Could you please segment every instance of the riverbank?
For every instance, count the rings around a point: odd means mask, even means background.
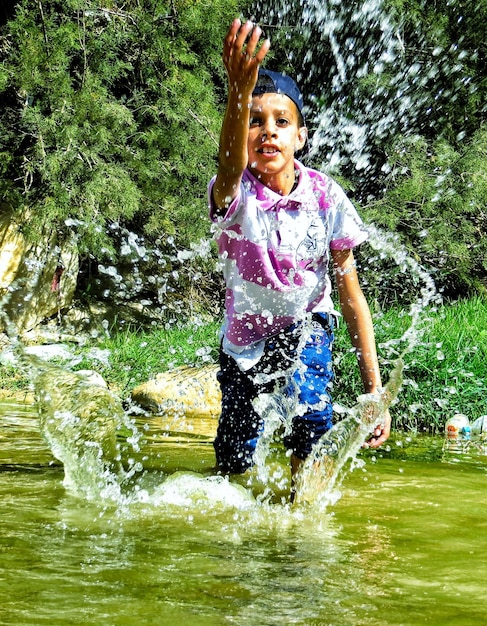
[[[445,421],[456,413],[466,414],[471,421],[487,413],[487,298],[479,298],[443,305],[425,314],[417,331],[414,349],[404,355],[405,368],[404,385],[397,402],[392,410],[394,427],[403,430],[434,433],[442,432]],[[68,352],[62,357],[53,358],[53,362],[72,370],[93,369],[102,375],[110,387],[123,399],[128,398],[133,388],[162,372],[183,365],[198,367],[217,362],[219,321],[180,326],[175,322],[166,324],[166,328],[110,330],[104,337],[82,343],[65,346]],[[350,350],[346,329],[342,326],[336,333],[334,366],[336,377],[334,397],[336,405],[349,406],[362,391],[354,354]],[[399,340],[410,326],[410,317],[402,311],[392,310],[375,315],[375,328],[385,380],[398,353],[406,348],[405,342]],[[16,366],[8,363],[0,366],[0,400],[13,399],[24,402],[32,402],[31,384],[25,373]]]

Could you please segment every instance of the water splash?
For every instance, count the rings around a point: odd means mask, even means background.
[[[468,38],[460,35],[451,46],[445,46],[440,26],[430,22],[422,27],[421,20],[415,20],[416,26],[408,28],[401,16],[407,9],[382,0],[346,3],[335,0],[308,0],[299,3],[286,0],[253,0],[250,11],[273,41],[274,63],[294,75],[308,99],[306,117],[313,132],[309,157],[320,168],[343,174],[352,179],[358,196],[382,194],[384,174],[391,170],[385,147],[402,135],[411,136],[420,133],[428,136],[437,135],[446,127],[459,129],[461,138],[472,121],[466,118],[446,121],[450,103],[461,98],[465,101],[481,90],[472,77],[468,59],[479,54],[468,50]],[[461,22],[464,9],[461,3],[449,2],[443,17],[453,25],[455,18]]]
[[[257,399],[255,406],[264,418],[265,426],[255,454],[255,466],[247,483],[248,490],[236,493],[240,486],[213,476],[208,477],[185,473],[167,478],[147,492],[136,480],[143,470],[142,464],[134,463],[127,469],[123,466],[117,436],[121,429],[131,428],[133,443],[136,448],[139,435],[128,419],[118,399],[106,388],[96,385],[79,374],[32,360],[29,354],[23,356],[35,370],[34,377],[41,429],[54,454],[64,464],[66,488],[85,498],[122,504],[137,502],[186,505],[208,499],[214,493],[215,501],[239,508],[250,505],[250,494],[256,491],[256,483],[260,483],[262,490],[256,501],[265,504],[275,501],[276,493],[289,492],[290,481],[281,464],[274,465],[271,460],[270,448],[277,430],[291,428],[297,400],[293,395],[264,394]],[[433,281],[398,243],[396,238],[370,227],[370,239],[373,248],[394,259],[401,272],[412,276],[419,286],[419,298],[410,307],[411,324],[402,337],[389,340],[383,347],[389,358],[394,358],[394,367],[382,394],[361,396],[346,417],[321,439],[304,465],[297,483],[295,502],[323,508],[333,500],[333,491],[338,481],[343,478],[346,462],[355,458],[361,446],[398,394],[401,385],[404,355],[413,349],[420,335],[419,328],[424,312],[436,295]]]
[[[126,414],[119,399],[105,387],[95,383],[81,374],[48,364],[25,352],[21,344],[17,343],[16,350],[23,365],[32,371],[41,430],[55,457],[63,463],[65,475],[64,484],[71,494],[96,502],[108,502],[117,507],[138,503],[155,505],[194,506],[210,505],[210,501],[239,509],[274,502],[276,493],[289,490],[290,482],[281,465],[274,466],[270,460],[270,446],[277,430],[291,427],[296,401],[292,396],[266,394],[257,399],[256,407],[265,418],[265,428],[257,449],[254,476],[263,486],[263,493],[255,500],[252,494],[255,490],[255,482],[249,481],[246,489],[221,477],[196,475],[186,472],[164,477],[148,491],[139,479],[143,476],[143,464],[129,459],[128,464],[123,462],[118,437],[122,432],[134,451],[138,451],[140,433]],[[382,394],[361,396],[356,406],[349,410],[348,416],[323,437],[303,467],[296,489],[296,504],[314,505],[318,510],[332,501],[332,492],[338,480],[343,477],[346,461],[354,458],[364,441],[398,394],[402,379],[403,355],[413,349],[419,335],[418,330],[424,311],[436,294],[432,278],[398,245],[396,237],[386,235],[370,227],[371,244],[382,254],[392,256],[402,272],[410,274],[421,285],[419,299],[410,306],[411,325],[402,337],[384,343],[389,359],[401,352]],[[287,497],[281,503],[289,502]]]
[[[383,421],[385,413],[397,397],[402,384],[403,360],[399,357],[384,389],[379,394],[366,394],[359,397],[356,405],[349,411],[349,415],[337,424],[320,439],[300,470],[295,483],[295,504],[307,503],[319,507],[326,505],[333,501],[333,490],[346,462],[350,459],[354,459],[365,440],[373,431],[375,427]]]
[[[410,319],[410,324],[407,330],[398,338],[392,338],[379,347],[392,357],[411,352],[417,346],[428,319],[427,314],[430,307],[435,307],[441,303],[441,297],[437,290],[433,278],[407,250],[401,243],[397,235],[383,231],[372,224],[368,224],[367,229],[369,235],[368,242],[373,250],[377,253],[380,259],[391,259],[396,265],[398,273],[413,283],[418,294],[416,298],[409,306],[408,312]]]
[[[368,394],[358,397],[355,406],[344,410],[347,416],[335,424],[316,445],[301,469],[295,485],[295,503],[311,505],[321,508],[336,501],[338,495],[335,489],[338,482],[343,480],[347,461],[355,462],[359,450],[377,425],[383,421],[384,413],[395,401],[402,385],[405,356],[414,350],[420,341],[428,319],[428,312],[431,306],[435,306],[441,301],[433,279],[400,243],[397,236],[384,232],[372,225],[368,225],[369,243],[380,259],[391,259],[395,264],[399,273],[413,283],[418,295],[408,308],[409,326],[401,336],[392,338],[380,345],[384,365],[390,364],[392,369],[382,392],[378,394]],[[253,477],[268,488],[263,491],[262,499],[273,497],[270,486],[274,482],[272,466],[269,462],[270,450],[275,433],[282,428],[286,434],[291,428],[297,405],[297,389],[295,396],[286,396],[278,391],[261,395],[254,403],[254,407],[264,420],[264,427],[254,455],[255,468]],[[303,324],[303,341],[306,341],[306,324]]]
[[[241,510],[254,509],[256,502],[251,492],[239,484],[232,484],[227,477],[219,476],[204,476],[191,472],[175,472],[160,484],[150,493],[146,491],[138,496],[138,502],[147,502],[155,506],[172,505],[179,507],[190,508],[196,507],[201,511],[202,507],[212,507],[219,506]]]
[[[124,488],[141,468],[142,464],[129,461],[126,468],[122,463],[121,453],[118,435],[122,432],[134,451],[138,450],[140,435],[126,414],[119,399],[95,377],[86,372],[73,372],[45,362],[36,356],[26,353],[19,344],[16,349],[19,361],[31,374],[34,387],[36,408],[38,413],[40,430],[55,458],[62,462],[64,470],[64,486],[74,495],[94,501],[121,501]]]

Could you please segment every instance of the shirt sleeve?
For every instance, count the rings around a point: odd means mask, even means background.
[[[208,188],[208,204],[210,220],[214,223],[229,222],[238,211],[242,203],[244,193],[242,183],[237,194],[228,207],[224,214],[218,214],[214,203],[212,190],[216,180],[216,175],[210,181]]]
[[[342,250],[355,248],[362,243],[368,238],[368,233],[364,224],[355,208],[343,190],[337,183],[333,182],[332,191],[334,214],[332,233],[330,241],[330,249],[335,250]]]

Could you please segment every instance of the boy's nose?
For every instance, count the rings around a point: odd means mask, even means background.
[[[276,130],[276,125],[270,122],[263,125],[261,132],[262,138],[263,139],[270,137],[274,137],[277,135]]]

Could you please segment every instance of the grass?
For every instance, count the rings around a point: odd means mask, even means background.
[[[30,391],[30,380],[24,371],[19,369],[18,367],[10,364],[0,364],[0,399],[4,398],[8,398],[13,396],[21,398],[24,394],[25,397]]]
[[[115,330],[98,343],[93,359],[93,348],[82,347],[78,352],[84,358],[75,369],[95,369],[106,379],[110,386],[115,387],[122,396],[128,394],[137,385],[150,379],[160,372],[170,370],[181,365],[197,367],[210,363],[216,363],[218,358],[218,333],[221,323],[212,322],[204,324],[189,324],[185,325],[169,324],[164,328],[155,328],[151,330],[125,328],[122,332]],[[102,364],[95,356],[100,353],[110,353],[109,363]]]
[[[404,355],[404,385],[397,402],[392,409],[394,428],[401,430],[435,432],[442,431],[446,419],[457,413],[465,413],[471,421],[487,413],[487,299],[480,297],[441,306],[425,315],[417,332],[414,349]],[[181,325],[171,324],[167,328],[114,330],[105,338],[76,349],[78,361],[74,369],[94,369],[102,374],[112,388],[124,399],[136,385],[149,379],[159,372],[169,370],[180,365],[200,366],[217,362],[219,321],[209,323]],[[362,391],[355,355],[351,352],[346,330],[343,325],[336,332],[334,365],[336,378],[334,397],[336,402],[350,406]],[[375,316],[376,334],[384,380],[396,357],[405,347],[405,343],[399,340],[410,325],[410,317],[401,310],[395,309]],[[27,388],[30,382],[13,366],[0,366],[0,387],[13,392]]]
[[[418,330],[414,348],[404,355],[404,384],[397,401],[392,409],[393,423],[396,428],[435,433],[443,430],[445,420],[457,413],[467,414],[471,422],[487,412],[487,299],[479,297],[450,304],[446,304],[426,313]],[[385,374],[391,367],[391,363],[405,346],[401,343],[395,344],[394,339],[402,336],[408,325],[410,319],[400,311],[392,310],[380,317],[375,324],[377,342],[382,363],[381,368]],[[347,395],[361,393],[360,382],[354,372],[354,355],[347,353],[345,332],[343,328],[337,338],[336,353],[343,355],[335,368],[338,380],[336,399],[346,403]]]

